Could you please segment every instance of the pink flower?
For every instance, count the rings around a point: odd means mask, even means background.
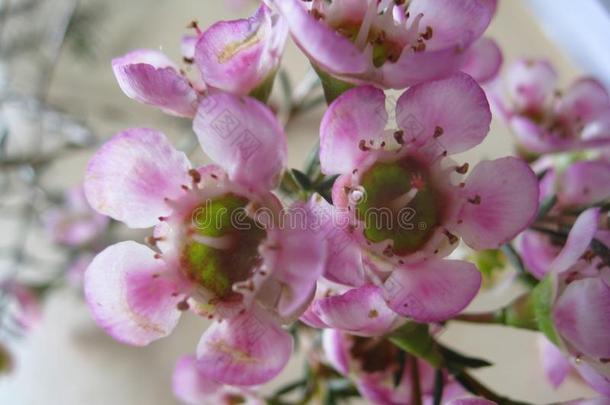
[[[496,110],[509,124],[518,142],[525,150],[536,154],[604,146],[610,144],[610,98],[607,91],[599,81],[587,77],[576,80],[565,92],[556,92],[557,75],[552,66],[544,60],[518,60],[509,67],[504,83],[504,89],[496,89],[496,94],[492,96]]]
[[[185,356],[180,359],[176,365],[173,376],[173,390],[175,395],[179,400],[188,405],[231,405],[235,404],[254,405],[264,405],[263,400],[253,391],[249,389],[241,387],[233,387],[220,384],[207,378],[205,374],[200,372],[200,364],[194,356]]]
[[[564,216],[568,211],[581,209],[598,204],[610,198],[610,163],[602,159],[586,161],[577,161],[563,168],[555,165],[552,158],[545,157],[535,163],[534,168],[539,172],[545,172],[540,182],[540,202],[555,196],[557,201],[550,212],[552,216],[559,217]],[[552,262],[561,250],[561,244],[557,244],[550,236],[534,231],[528,230],[523,233],[518,240],[518,247],[525,265],[529,272],[540,280],[548,273]]]
[[[286,20],[295,42],[318,68],[342,80],[357,84],[374,84],[381,87],[398,89],[447,75],[460,69],[469,59],[466,51],[483,33],[489,24],[496,8],[496,0],[415,0],[407,2],[358,0],[334,1],[315,0],[309,2],[297,0],[272,0]],[[495,53],[480,52],[480,56],[490,56],[490,64],[500,63]]]
[[[369,320],[377,325],[371,328],[378,330],[382,321],[392,324],[386,308],[379,305],[381,296],[392,311],[420,322],[433,322],[448,319],[463,309],[477,293],[481,282],[481,275],[474,265],[465,261],[443,259],[458,245],[460,237],[473,249],[495,249],[510,240],[529,225],[536,213],[538,205],[538,184],[534,174],[525,162],[511,157],[479,163],[467,178],[462,178],[468,168],[449,159],[447,155],[466,151],[481,142],[487,134],[491,118],[488,103],[482,90],[473,79],[461,72],[446,79],[414,86],[402,94],[396,104],[396,130],[385,130],[388,119],[383,92],[370,86],[359,87],[346,92],[330,106],[322,121],[320,158],[322,171],[327,175],[340,174],[333,188],[333,206],[320,199],[312,199],[310,209],[319,217],[330,246],[325,278],[356,289],[337,297],[328,298],[342,303],[314,304],[318,312],[328,309],[344,322],[354,319],[350,306],[365,302],[374,310]],[[344,330],[372,332],[362,324]]]
[[[322,339],[325,359],[331,366],[341,374],[353,380],[360,394],[371,403],[382,405],[408,405],[414,403],[412,385],[412,364],[407,360],[398,385],[394,385],[395,376],[400,370],[398,359],[399,349],[386,339],[367,339],[354,336],[332,329],[328,329],[323,332]],[[417,360],[421,392],[424,403],[432,402],[434,389],[435,369],[423,360]],[[446,376],[446,381],[443,393],[443,402],[463,396],[465,392],[458,383],[452,381]]]
[[[610,311],[610,270],[604,258],[596,255],[590,246],[594,239],[607,249],[610,245],[610,231],[598,230],[598,224],[601,218],[599,209],[594,208],[581,213],[570,232],[564,247],[550,265],[549,274],[543,285],[548,291],[545,302],[540,306],[539,311],[549,307],[548,315],[538,313],[540,319],[550,318],[550,325],[544,333],[569,357],[570,361],[583,378],[595,389],[606,396],[610,396]],[[569,368],[557,365],[558,361],[549,361],[547,369],[552,381],[557,385],[563,380],[565,374]]]
[[[287,35],[287,29],[282,19],[263,4],[251,18],[217,22],[202,33],[195,24],[197,35],[185,37],[181,45],[186,63],[194,63],[201,77],[191,82],[183,72],[169,58],[159,51],[144,49],[134,51],[112,61],[113,71],[121,88],[127,96],[143,103],[155,106],[170,114],[186,117],[193,117],[197,110],[198,103],[206,89],[217,89],[240,95],[252,95],[264,99],[268,96],[278,67]]]
[[[95,209],[134,228],[155,227],[154,236],[149,239],[155,250],[131,241],[119,243],[109,247],[96,256],[85,274],[85,296],[97,323],[116,339],[134,345],[145,345],[170,333],[178,321],[181,311],[188,309],[218,319],[204,334],[196,352],[206,377],[223,384],[240,385],[260,384],[275,376],[284,366],[292,351],[292,338],[279,324],[299,316],[311,299],[316,281],[323,270],[325,255],[324,241],[318,240],[307,226],[285,226],[280,220],[293,221],[303,211],[298,203],[286,212],[271,190],[277,186],[286,160],[286,139],[282,128],[266,106],[252,98],[242,98],[226,93],[217,93],[204,98],[193,123],[200,142],[211,159],[218,164],[192,169],[185,155],[172,147],[164,135],[151,129],[131,129],[118,134],[101,148],[89,163],[85,183],[86,196]]]
[[[71,247],[76,247],[85,245],[91,242],[103,233],[107,229],[109,222],[109,218],[99,214],[90,207],[86,200],[82,186],[78,186],[69,190],[66,194],[63,206],[49,210],[45,214],[43,218],[43,222],[47,231],[56,242]]]

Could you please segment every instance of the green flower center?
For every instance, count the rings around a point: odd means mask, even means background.
[[[233,284],[247,280],[251,275],[253,270],[261,260],[258,250],[258,246],[266,236],[265,230],[246,214],[245,208],[249,200],[243,197],[229,193],[207,201],[194,209],[191,216],[184,221],[189,221],[188,225],[192,230],[188,237],[182,252],[181,264],[191,278],[204,288],[212,292],[220,299],[225,299],[235,294],[232,289]]]
[[[393,247],[384,254],[403,256],[416,251],[430,239],[434,232],[435,227],[441,222],[442,208],[441,204],[443,199],[441,195],[430,180],[426,167],[412,159],[406,159],[398,162],[386,163],[377,163],[364,173],[361,180],[361,185],[364,191],[359,201],[355,201],[357,217],[364,222],[364,235],[370,242],[377,243],[387,240],[393,241]]]

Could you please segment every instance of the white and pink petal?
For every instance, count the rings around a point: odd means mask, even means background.
[[[293,348],[293,341],[291,335],[283,329],[271,315],[256,307],[251,310],[229,319],[215,322],[206,331],[202,337],[197,348],[197,358],[201,365],[200,371],[204,377],[217,381],[224,384],[247,386],[258,385],[266,382],[278,375],[290,358]]]
[[[440,80],[417,85],[410,88],[402,94],[397,103],[396,110],[396,120],[398,125],[404,132],[404,141],[413,143],[417,147],[428,146],[434,142],[440,156],[444,152],[451,154],[466,151],[482,142],[489,130],[491,121],[491,111],[484,92],[474,79],[463,73],[456,73],[450,77]]]
[[[286,136],[280,124],[268,107],[253,98],[241,97],[227,93],[218,92],[209,95],[202,100],[193,124],[193,128],[205,153],[217,164],[226,171],[230,179],[254,191],[269,191],[276,187],[286,162],[287,149]]]
[[[197,92],[192,88],[187,78],[182,75],[172,61],[160,51],[141,49],[129,53],[112,61],[112,67],[119,86],[128,97],[140,102],[157,107],[170,114],[186,117],[193,117],[196,111],[198,96]]]
[[[539,203],[539,191],[537,178],[525,161],[512,157],[508,157],[490,161],[483,161],[478,164],[466,180],[465,186],[462,190],[463,206],[457,217],[457,222],[450,227],[472,248],[477,250],[498,248],[526,229],[536,216]]]
[[[179,302],[184,299],[181,287],[162,260],[155,258],[155,252],[145,246],[130,241],[126,241],[110,246],[97,255],[86,270],[84,281],[84,290],[87,303],[96,323],[110,335],[121,342],[137,346],[143,346],[168,335],[178,322],[181,313],[177,307]]]
[[[418,322],[436,322],[448,319],[462,311],[472,300],[479,290],[481,283],[481,274],[473,264],[467,262],[454,260],[429,260],[414,264],[396,268],[385,282],[383,287],[384,295],[389,307],[401,315],[412,319]]]
[[[336,174],[349,173],[369,157],[370,153],[365,146],[371,141],[375,143],[381,139],[388,120],[388,115],[385,104],[386,99],[383,91],[372,86],[362,86],[346,91],[332,103],[326,112],[322,120],[320,130],[320,160],[322,171],[326,174]]]
[[[166,215],[172,211],[165,199],[175,199],[184,193],[180,186],[190,184],[191,180],[189,176],[190,164],[185,154],[176,150],[162,133],[151,129],[135,128],[120,132],[98,150],[88,164],[84,184],[85,193],[91,207],[101,213],[123,222],[133,228],[143,228],[150,227],[158,223],[158,217]]]

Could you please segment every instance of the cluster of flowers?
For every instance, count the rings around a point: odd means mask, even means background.
[[[571,161],[567,167],[544,155],[533,166],[541,181],[526,161],[512,156],[480,163],[473,167],[449,157],[479,145],[489,132],[493,106],[516,133],[524,157],[532,161],[545,153],[604,145],[610,124],[610,104],[607,93],[595,80],[578,81],[562,96],[553,94],[555,73],[543,62],[518,62],[510,70],[506,87],[498,77],[503,57],[493,40],[482,37],[496,10],[496,0],[273,0],[261,5],[251,18],[216,23],[182,39],[183,62],[194,67],[195,78],[157,50],[137,50],[114,60],[112,66],[121,89],[131,98],[192,121],[193,131],[212,164],[196,167],[158,130],[134,127],[116,135],[99,149],[88,165],[83,191],[94,210],[132,228],[153,228],[145,246],[132,241],[116,243],[100,252],[87,268],[84,279],[85,296],[95,321],[119,342],[143,346],[170,333],[185,310],[213,320],[193,354],[178,361],[174,377],[174,392],[187,403],[262,403],[254,387],[272,379],[284,368],[293,350],[293,338],[284,326],[299,320],[314,328],[323,329],[323,347],[327,363],[354,382],[360,394],[376,404],[420,403],[413,392],[432,398],[436,371],[424,362],[396,377],[400,350],[382,337],[409,323],[439,323],[455,317],[471,302],[481,287],[481,273],[472,262],[449,257],[462,241],[475,251],[500,249],[533,224],[557,234],[528,230],[517,240],[527,268],[542,281],[536,290],[547,311],[544,332],[574,363],[585,379],[603,394],[610,395],[609,369],[610,275],[603,251],[610,244],[601,208],[591,208],[575,219],[574,208],[586,209],[610,198],[610,165],[603,153],[595,160]],[[319,169],[323,178],[332,180],[331,199],[309,191],[292,200],[277,191],[286,173],[287,145],[283,126],[267,104],[288,35],[306,55],[319,76],[329,105],[320,125]],[[457,403],[488,403],[482,399],[459,400],[468,393],[446,372],[443,400]],[[560,382],[569,367],[552,358],[553,381]],[[78,222],[67,235],[93,230]],[[403,91],[397,99],[385,95],[388,88]],[[541,224],[538,207],[546,207],[553,201]],[[413,390],[413,372],[422,383]],[[569,235],[560,232],[573,224]],[[507,87],[509,98],[499,91]]]

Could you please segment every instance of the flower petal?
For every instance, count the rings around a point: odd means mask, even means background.
[[[349,344],[343,332],[335,329],[325,329],[322,333],[322,346],[326,360],[330,363],[333,368],[345,376],[349,375],[349,350],[348,346]]]
[[[96,323],[114,338],[124,343],[139,346],[144,346],[155,340],[166,336],[173,330],[180,316],[180,312],[177,308],[178,302],[183,299],[176,282],[163,274],[167,272],[165,262],[154,258],[154,252],[148,248],[132,241],[127,241],[110,246],[97,255],[87,269],[84,282],[85,297]]]
[[[588,206],[596,204],[610,198],[610,162],[601,161],[583,161],[574,163],[568,167],[561,177],[560,190],[558,194],[558,199],[562,206]]]
[[[432,37],[426,41],[426,49],[433,50],[448,48],[455,50],[456,47],[466,48],[480,37],[487,28],[495,12],[497,0],[475,0],[465,1],[443,0],[413,0],[410,4],[408,9],[411,16],[423,15],[420,21],[420,27],[431,27],[433,32]]]
[[[518,241],[518,248],[525,266],[528,271],[540,280],[544,278],[549,271],[551,264],[560,251],[560,247],[552,245],[548,236],[535,231],[524,231]]]
[[[195,60],[204,81],[210,86],[239,95],[247,95],[276,71],[288,31],[287,27],[283,19],[273,17],[270,9],[263,4],[253,16],[247,19],[217,22],[201,34],[196,46]]]
[[[499,72],[503,62],[503,55],[497,43],[491,38],[484,37],[480,39],[471,46],[466,53],[465,61],[461,68],[462,71],[468,74],[481,84],[489,81],[495,78]]]
[[[359,50],[356,46],[345,37],[323,23],[313,18],[308,12],[300,0],[271,0],[285,19],[294,40],[301,49],[314,63],[332,74],[355,75],[365,73],[371,64],[367,59],[366,55]]]
[[[197,104],[197,94],[190,85],[188,80],[178,72],[177,67],[160,51],[141,49],[112,60],[113,71],[120,87],[128,97],[143,103],[158,107],[167,113],[179,116],[190,117],[194,116]]]
[[[163,134],[152,129],[136,128],[124,131],[116,135],[99,149],[89,162],[84,183],[85,193],[91,206],[99,212],[123,222],[133,228],[144,228],[152,226],[158,222],[158,217],[168,214],[171,210],[164,200],[177,198],[184,193],[180,186],[191,182],[189,175],[190,164],[184,153],[176,151]]]
[[[273,189],[278,183],[281,171],[284,169],[287,153],[286,136],[277,119],[265,105],[254,99],[246,97],[240,97],[226,93],[215,93],[203,98],[193,124],[193,128],[205,153],[228,173],[230,179],[255,190],[266,191]]]
[[[553,319],[558,332],[572,344],[576,349],[589,356],[599,359],[610,359],[610,305],[610,289],[601,278],[589,278],[571,282],[557,300],[553,312]]]
[[[586,122],[598,116],[600,113],[610,111],[610,98],[603,84],[596,80],[591,78],[584,78],[574,82],[563,95],[559,100],[556,106],[556,113],[564,117],[577,121]]]
[[[572,367],[565,354],[564,354],[552,343],[546,338],[546,337],[543,336],[539,337],[539,342],[542,365],[546,376],[554,388],[558,388],[566,379]]]
[[[464,398],[454,399],[450,401],[447,402],[446,405],[497,405],[496,402],[491,401],[486,399],[477,397],[478,398]]]
[[[320,160],[322,171],[326,174],[334,174],[349,173],[361,163],[370,154],[359,146],[361,141],[377,140],[382,134],[387,123],[388,117],[385,105],[385,96],[383,91],[372,86],[362,86],[347,91],[334,101],[327,110],[321,122],[320,135]]]
[[[293,343],[291,335],[285,331],[265,312],[258,308],[230,319],[215,323],[204,333],[197,349],[197,359],[201,363],[200,371],[204,376],[225,384],[240,385],[256,385],[264,383],[275,377],[284,367],[288,361],[293,349]]]
[[[181,401],[189,405],[198,405],[202,404],[221,389],[222,385],[210,379],[204,377],[200,374],[195,356],[186,355],[179,359],[174,370],[172,382],[174,395]]]
[[[588,364],[584,362],[580,362],[576,368],[581,376],[593,389],[606,397],[610,397],[610,378],[606,377],[599,373],[592,367]],[[608,405],[608,398],[602,398],[598,401],[592,400],[592,404],[585,404],[588,405]]]
[[[364,285],[365,278],[361,248],[357,242],[352,238],[348,230],[351,219],[350,213],[346,210],[336,208],[317,194],[310,199],[308,207],[319,225],[316,233],[327,242],[327,259],[325,267],[324,277],[333,282],[356,287]]]
[[[578,261],[588,248],[597,231],[600,211],[598,208],[591,208],[580,214],[569,233],[566,243],[559,254],[551,264],[549,272],[553,272],[560,273],[566,271]]]
[[[527,227],[535,217],[537,213],[539,192],[537,178],[528,165],[522,160],[512,157],[508,157],[490,161],[482,161],[474,169],[467,179],[463,192],[463,205],[459,214],[457,223],[450,228],[459,234],[470,247],[476,250],[489,249],[495,249],[513,238]]]
[[[483,90],[471,77],[463,73],[457,73],[450,77],[442,80],[420,84],[410,88],[402,94],[397,103],[396,110],[396,120],[399,127],[405,131],[405,141],[412,141],[419,147],[431,142],[438,144],[439,154],[445,151],[451,154],[465,151],[479,144],[486,136],[490,128],[491,116],[490,108]],[[440,130],[442,135],[437,136]]]
[[[325,241],[312,232],[313,223],[306,207],[302,204],[295,204],[282,215],[283,226],[278,235],[274,250],[274,271],[273,276],[282,283],[283,289],[278,305],[278,311],[281,317],[292,317],[299,309],[304,308],[313,296],[317,281],[321,276],[325,269],[327,251]]]
[[[344,294],[315,300],[313,304],[313,310],[329,327],[342,330],[360,336],[379,336],[390,331],[397,317],[393,310],[387,307],[380,288],[373,285],[366,285],[359,288],[352,289]]]
[[[557,73],[548,61],[542,60],[534,60],[520,59],[509,66],[506,77],[507,91],[517,110],[535,111],[539,111],[543,108],[555,89],[557,81]]]
[[[384,294],[389,306],[400,315],[409,317],[418,322],[434,322],[446,320],[463,310],[471,301],[479,290],[481,283],[481,274],[473,264],[464,261],[448,260],[430,260],[413,265],[405,266],[395,269],[384,284]]]

